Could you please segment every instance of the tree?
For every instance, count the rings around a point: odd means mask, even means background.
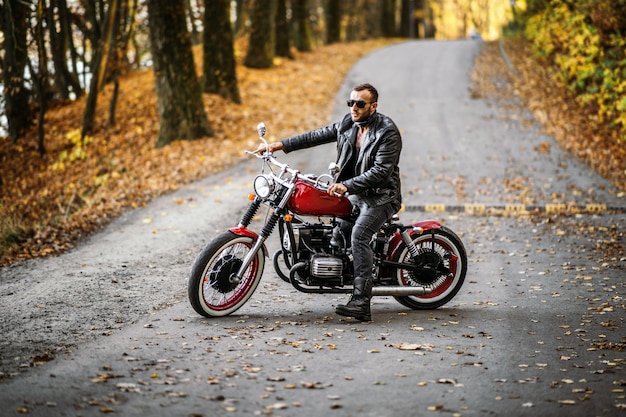
[[[383,36],[388,37],[392,37],[397,36],[397,32],[395,20],[396,4],[396,0],[383,0],[381,16],[381,24],[382,32]]]
[[[188,23],[191,28],[191,32],[192,44],[195,45],[200,42],[200,31],[198,21],[199,19],[195,16],[204,14],[200,7],[201,0],[196,0],[196,7],[192,4],[192,0],[186,0],[187,2]]]
[[[48,37],[52,54],[52,60],[54,64],[54,77],[55,91],[58,98],[64,101],[70,99],[70,93],[73,92],[76,98],[82,96],[84,90],[81,86],[76,73],[69,71],[68,62],[72,62],[75,65],[76,54],[70,21],[70,14],[67,5],[66,0],[51,0],[46,12],[46,20],[48,31]],[[68,52],[72,53],[69,61],[68,57]]]
[[[341,23],[342,15],[341,0],[329,0],[327,8],[327,17],[328,15],[327,24],[327,44],[330,44],[338,42],[341,40]]]
[[[235,18],[234,31],[236,36],[241,36],[248,33],[247,23],[249,19],[249,15],[252,3],[255,0],[235,0]]]
[[[363,25],[362,26],[361,39],[369,39],[381,37],[381,26],[382,22],[381,18],[383,6],[380,1],[377,1],[373,4],[367,6],[368,0],[363,0],[366,4],[359,16],[362,20]]]
[[[196,73],[191,46],[191,38],[186,26],[185,3],[171,0],[148,0],[149,27],[151,48],[160,121],[159,132],[156,146],[160,147],[178,139],[195,139],[213,135],[204,107],[201,94],[200,82]]]
[[[230,21],[230,0],[205,0],[203,56],[203,88],[204,92],[217,94],[240,105],[241,101],[236,74],[236,63],[234,53],[232,29]]]
[[[117,10],[119,4],[119,0],[111,0],[107,13],[105,29],[97,48],[95,58],[92,67],[92,75],[89,92],[88,94],[83,121],[82,138],[92,131],[94,121],[97,102],[97,97],[99,92],[102,87],[108,58],[111,50],[112,40],[114,32],[114,24],[116,20]]]
[[[292,5],[296,28],[295,45],[298,50],[302,52],[308,52],[312,50],[312,34],[310,22],[309,0],[295,0]]]
[[[42,157],[45,153],[44,136],[44,127],[45,113],[47,109],[48,101],[48,92],[51,90],[48,85],[49,77],[45,44],[44,37],[44,28],[45,0],[38,0],[36,15],[36,24],[34,36],[36,41],[38,55],[37,60],[37,68],[34,67],[29,59],[28,64],[39,107],[38,114],[38,152]]]
[[[275,52],[276,56],[285,57],[293,60],[293,55],[291,51],[291,37],[289,27],[289,21],[287,17],[287,9],[286,0],[277,0],[277,4],[275,20]]]
[[[32,111],[29,104],[30,94],[25,81],[24,72],[28,62],[27,46],[27,20],[29,16],[29,8],[27,2],[17,1],[7,1],[4,5],[0,5],[2,15],[0,19],[0,28],[4,35],[4,55],[2,72],[4,85],[4,99],[9,135],[14,144],[32,124]]]
[[[111,51],[111,58],[109,61],[110,77],[114,86],[109,108],[109,125],[113,126],[115,122],[116,106],[119,94],[119,76],[125,73],[129,67],[129,63],[127,59],[128,47],[130,40],[134,34],[135,28],[137,5],[137,0],[121,0],[120,8],[119,6],[113,33],[111,38],[115,39],[115,44]]]
[[[255,0],[253,6],[251,17],[251,28],[248,52],[244,61],[244,65],[251,68],[270,68],[273,64],[273,60],[275,53],[275,39],[273,27],[275,8],[276,4],[275,0]]]

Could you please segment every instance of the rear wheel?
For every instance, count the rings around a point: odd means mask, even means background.
[[[188,294],[190,302],[196,312],[206,317],[226,316],[236,311],[246,303],[258,286],[263,272],[265,260],[263,250],[259,250],[255,255],[239,281],[232,279],[243,264],[243,260],[254,244],[254,240],[247,236],[238,236],[228,231],[219,235],[203,249],[194,263],[188,285]]]
[[[458,293],[465,279],[467,268],[467,257],[465,249],[459,237],[451,230],[442,225],[439,229],[427,231],[420,235],[412,235],[413,240],[418,252],[417,256],[413,257],[404,243],[400,245],[393,260],[401,263],[418,265],[417,271],[402,269],[397,269],[394,274],[399,286],[422,286],[431,292],[420,296],[400,296],[394,297],[400,304],[413,309],[435,309],[447,303]]]

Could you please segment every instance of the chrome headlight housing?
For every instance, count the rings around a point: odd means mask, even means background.
[[[263,175],[257,175],[254,180],[254,190],[257,196],[261,198],[266,198],[274,192],[275,186],[273,179],[269,176]]]

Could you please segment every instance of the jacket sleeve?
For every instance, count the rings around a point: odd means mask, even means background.
[[[319,145],[337,141],[339,123],[335,123],[325,127],[305,133],[285,139],[281,141],[284,147],[283,150],[286,153],[297,150],[313,147]]]

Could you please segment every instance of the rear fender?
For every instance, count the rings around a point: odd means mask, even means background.
[[[411,224],[414,229],[409,231],[409,235],[413,236],[419,233],[422,234],[434,229],[439,229],[441,226],[441,222],[434,220],[422,220]],[[396,232],[390,239],[387,253],[388,259],[394,259],[394,257],[398,248],[402,243],[402,238],[399,232]]]
[[[250,230],[245,227],[233,227],[229,229],[229,231],[237,236],[248,237],[254,240],[255,241],[259,238],[258,234]],[[269,253],[264,243],[262,247],[263,248],[263,252],[265,257],[269,257]]]

